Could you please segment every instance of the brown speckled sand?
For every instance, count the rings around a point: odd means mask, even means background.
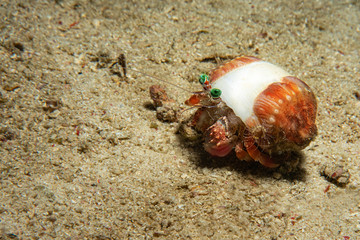
[[[85,1],[46,1],[2,0],[0,4],[0,189],[0,239],[268,239],[360,239],[360,86],[360,5],[358,1],[240,1],[225,0],[203,1]],[[222,61],[241,55],[252,55],[279,65],[305,81],[312,88],[318,99],[318,136],[303,152],[303,159],[296,168],[268,170],[257,163],[242,162],[231,156],[222,159],[210,157],[198,143],[187,143],[177,133],[178,123],[164,123],[157,120],[148,92],[149,86],[159,82],[129,69],[135,68],[142,72],[171,81],[191,91],[202,90],[197,81],[197,76],[216,67],[215,58]],[[331,167],[341,164],[351,176],[350,182],[342,188],[321,176],[321,167]],[[191,93],[167,86],[167,93],[182,107]],[[121,53],[125,54],[129,68],[127,79],[121,77],[122,73],[117,65],[111,66]]]

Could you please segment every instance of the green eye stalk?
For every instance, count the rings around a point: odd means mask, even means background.
[[[216,99],[220,98],[222,92],[221,91],[221,90],[216,88],[212,89],[211,86],[209,79],[210,80],[209,76],[205,74],[201,74],[199,78],[199,81],[200,83],[203,87],[205,91],[209,91],[212,99]]]
[[[201,74],[199,78],[199,81],[200,83],[206,91],[211,89],[210,81],[209,80],[209,76],[205,74]]]
[[[199,81],[201,85],[207,85],[207,84],[209,81],[209,76],[205,74],[201,74],[199,78]]]
[[[220,89],[216,88],[214,88],[210,90],[210,94],[213,99],[217,99],[220,98],[221,94],[222,93]]]

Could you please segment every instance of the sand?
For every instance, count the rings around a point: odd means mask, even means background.
[[[360,239],[360,81],[359,66],[360,44],[360,5],[358,1],[230,1],[118,1],[112,0],[37,1],[3,0],[0,4],[0,74],[1,78],[0,99],[0,239],[299,239]],[[318,101],[318,136],[302,153],[302,159],[293,169],[285,166],[274,169],[267,169],[258,163],[240,161],[233,155],[223,158],[215,158],[206,153],[199,142],[187,142],[177,132],[180,123],[167,123],[158,120],[148,92],[149,87],[159,82],[131,69],[170,81],[190,91],[202,90],[196,79],[199,74],[208,72],[221,62],[242,55],[252,55],[276,64],[302,79],[313,89]],[[184,102],[192,93],[161,83],[180,108],[185,108]],[[328,176],[340,166],[350,179],[343,185],[322,176],[322,168],[328,168]],[[119,54],[124,54],[128,65],[127,78],[116,63]]]

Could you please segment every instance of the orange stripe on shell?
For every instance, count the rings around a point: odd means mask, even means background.
[[[236,58],[221,65],[215,69],[210,73],[210,83],[212,83],[226,74],[231,71],[235,69],[246,65],[254,62],[261,61],[261,59],[255,57],[249,56],[243,56]]]

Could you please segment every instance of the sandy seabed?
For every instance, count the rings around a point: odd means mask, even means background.
[[[360,61],[360,1],[239,1],[223,0],[195,1],[114,1],[108,0],[38,1],[2,0],[0,4],[0,141],[0,239],[271,239],[360,239]],[[318,136],[303,152],[302,160],[293,168],[266,169],[258,163],[237,160],[233,155],[223,158],[215,158],[208,155],[199,144],[185,141],[177,134],[178,124],[158,121],[147,90],[157,81],[130,69],[136,69],[147,74],[165,79],[191,91],[201,90],[196,76],[217,66],[216,60],[224,61],[241,55],[252,55],[279,65],[305,81],[313,89],[318,101]],[[349,182],[342,185],[321,176],[321,168],[336,169],[340,166],[350,177]],[[190,93],[167,85],[167,92],[181,108]],[[119,54],[125,54],[128,66],[127,79],[116,63]]]

